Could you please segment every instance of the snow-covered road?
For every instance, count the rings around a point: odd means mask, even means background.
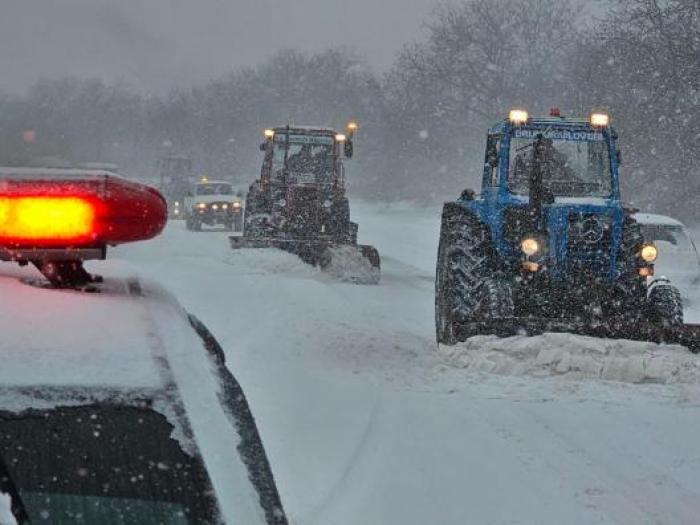
[[[360,286],[337,282],[288,254],[270,250],[231,251],[224,232],[191,233],[175,222],[155,241],[115,249],[110,256],[127,260],[143,278],[157,280],[173,291],[183,305],[207,324],[225,349],[230,365],[246,392],[263,437],[288,515],[298,525],[518,523],[699,523],[700,514],[700,360],[683,349],[635,343],[612,343],[567,336],[482,342],[495,364],[476,363],[473,344],[438,352],[433,338],[433,276],[440,211],[355,205],[353,211],[360,224],[360,242],[376,244],[382,256],[383,276],[379,286]],[[581,363],[589,358],[608,367],[607,376],[620,382],[603,381]]]

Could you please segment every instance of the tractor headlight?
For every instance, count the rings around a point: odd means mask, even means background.
[[[539,243],[536,239],[532,238],[526,238],[522,240],[520,245],[521,249],[525,255],[530,256],[534,255],[540,251]]]
[[[527,111],[520,109],[512,109],[509,113],[509,121],[514,125],[521,125],[527,123],[529,116]]]
[[[645,262],[650,263],[654,262],[657,258],[658,255],[658,251],[655,245],[651,244],[645,244],[642,248],[640,252],[640,256]]]

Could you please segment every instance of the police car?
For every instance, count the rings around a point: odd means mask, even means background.
[[[83,268],[81,256],[103,259],[108,245],[158,235],[168,215],[162,197],[150,189],[102,172],[0,169],[0,240],[6,259],[29,264],[0,263],[0,329],[3,335],[0,339],[0,516],[20,523],[287,524],[267,458],[244,394],[226,365],[223,351],[206,327],[182,308],[174,297],[154,283],[144,282],[116,261],[92,263],[102,276],[100,280]],[[121,209],[123,195],[131,195],[130,210]],[[129,222],[133,209],[139,210],[140,221]],[[52,279],[51,268],[59,268],[62,279]]]

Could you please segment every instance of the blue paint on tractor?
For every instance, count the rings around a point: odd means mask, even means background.
[[[514,135],[534,139],[539,135],[552,138],[584,142],[603,141],[607,147],[610,184],[608,194],[592,198],[585,195],[568,198],[555,197],[555,202],[543,206],[544,219],[546,226],[546,246],[542,254],[532,259],[547,271],[549,278],[566,281],[574,269],[585,266],[588,272],[611,283],[620,276],[616,263],[621,241],[624,212],[620,196],[618,168],[619,164],[619,153],[617,147],[617,135],[613,127],[598,128],[591,126],[589,121],[558,118],[534,118],[522,125],[514,125],[507,121],[496,124],[488,131],[488,144],[498,150],[498,162],[495,168],[488,163],[488,146],[484,171],[481,197],[474,199],[463,197],[456,202],[477,216],[490,230],[492,241],[499,255],[508,266],[516,267],[523,259],[519,244],[520,239],[506,239],[503,226],[506,210],[513,209],[527,210],[530,197],[512,192],[508,186],[511,151]],[[568,249],[570,239],[570,217],[581,217],[594,216],[604,219],[605,234],[611,242],[605,244],[605,250]]]

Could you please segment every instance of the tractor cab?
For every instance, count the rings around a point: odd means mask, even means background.
[[[261,175],[263,181],[291,184],[331,186],[342,186],[344,174],[342,159],[352,157],[352,137],[328,128],[280,127],[264,131],[266,140],[260,147],[265,154]]]
[[[556,108],[548,117],[531,118],[525,110],[512,110],[508,118],[496,124],[488,131],[481,196],[466,188],[457,201],[444,204],[436,276],[436,326],[438,343],[450,344],[479,333],[510,332],[526,329],[643,337],[647,340],[694,340],[695,333],[680,329],[684,319],[680,293],[667,279],[653,279],[658,248],[645,239],[632,210],[623,208],[619,189],[617,136],[608,115],[594,112],[588,119],[564,118]]]
[[[482,189],[483,199],[479,207],[492,217],[492,232],[497,251],[515,266],[525,266],[537,273],[546,268],[547,278],[570,281],[579,279],[612,282],[618,277],[617,255],[621,242],[624,213],[620,199],[618,169],[620,156],[616,146],[617,134],[610,125],[608,115],[595,113],[588,119],[563,118],[557,110],[552,110],[550,117],[530,118],[524,110],[512,110],[508,119],[493,126],[488,133]],[[531,254],[523,254],[522,247],[525,240]]]
[[[265,141],[259,146],[264,155],[260,178],[252,184],[246,197],[244,235],[230,238],[233,249],[246,248],[277,247],[298,255],[304,261],[334,273],[349,281],[375,284],[379,280],[380,262],[378,251],[371,246],[357,244],[358,225],[351,221],[349,201],[345,189],[344,159],[353,157],[353,140],[358,127],[356,122],[349,122],[346,132],[340,133],[328,128],[289,126],[266,129],[264,133]],[[355,263],[347,263],[351,258]]]

